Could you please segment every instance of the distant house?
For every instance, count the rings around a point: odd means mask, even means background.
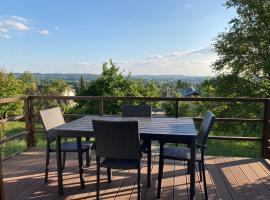
[[[63,93],[61,94],[64,96],[76,96],[76,94],[75,89],[74,89],[71,87],[67,87]],[[77,104],[72,100],[67,100],[66,103],[67,104],[71,107],[73,107]]]
[[[191,87],[184,89],[180,91],[182,96],[185,97],[193,96],[194,95],[198,95],[199,94],[197,90],[193,87],[191,85]]]
[[[65,96],[75,96],[76,92],[75,94],[75,89],[74,89],[70,87],[68,87],[63,93],[62,95]]]

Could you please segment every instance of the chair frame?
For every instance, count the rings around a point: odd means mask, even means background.
[[[200,150],[201,156],[198,160],[196,156],[196,161],[199,165],[199,169],[200,183],[203,179],[204,189],[204,196],[206,200],[208,199],[207,186],[206,182],[205,167],[205,160],[204,156],[205,152],[207,139],[215,120],[215,115],[209,111],[205,114],[205,115],[201,124],[200,130],[198,134],[197,147]],[[191,159],[189,158],[185,158],[179,157],[179,158],[167,156],[164,156],[163,151],[164,153],[164,143],[160,143],[160,153],[159,166],[158,181],[157,196],[158,200],[160,197],[160,193],[163,174],[164,163],[164,159],[171,159],[175,160],[186,161],[187,163],[187,174],[190,174],[190,165]],[[181,149],[181,147],[174,147],[177,148]],[[166,147],[169,148],[171,147]]]
[[[137,105],[126,104],[122,105],[122,117],[141,117],[152,118],[152,106],[150,105],[146,105],[142,104],[138,105]],[[151,176],[150,177],[151,171],[151,159],[152,153],[151,149],[152,141],[150,140],[143,140],[143,142],[141,146],[141,150],[142,152],[147,154],[147,171],[148,169],[147,176],[147,186],[150,187],[151,185],[151,180],[150,182]]]
[[[59,107],[55,107],[50,109],[42,110],[40,112],[40,118],[45,132],[46,142],[46,156],[45,171],[45,175],[44,182],[48,184],[48,177],[50,158],[50,153],[55,152],[56,152],[56,148],[51,148],[51,143],[52,143],[56,140],[55,135],[55,131],[52,129],[58,126],[63,125],[65,122],[61,111]],[[63,154],[63,156],[62,162],[61,166],[63,170],[65,168],[66,154],[66,153],[71,152],[75,152],[80,153],[80,152],[72,147],[73,146],[78,144],[77,143],[79,142],[72,142],[70,141],[68,142],[65,137],[65,141],[64,143],[66,144],[67,148],[62,148],[61,151]],[[48,126],[44,120],[44,119],[49,116],[46,115],[57,114],[58,114],[59,123],[56,123],[51,126]],[[82,153],[86,153],[86,167],[90,167],[91,156],[91,152],[90,152],[92,144],[88,142],[90,146],[87,148],[82,149]],[[79,165],[82,165],[82,161],[79,160]],[[87,138],[87,141],[89,141],[89,138]],[[68,146],[71,146],[70,149]]]
[[[111,169],[137,169],[137,186],[138,184],[137,193],[137,199],[140,200],[141,198],[140,186],[141,172],[141,159],[139,143],[138,121],[113,121],[97,120],[93,120],[93,125],[95,137],[99,134],[100,138],[96,137],[96,158],[97,172],[96,195],[96,199],[99,200],[100,192],[100,168],[103,167],[107,168],[108,178],[108,183],[111,183]],[[123,126],[128,130],[123,131],[128,133],[133,132],[132,134],[138,134],[138,145],[137,152],[133,152],[137,144],[132,144],[132,141],[126,143],[128,144],[127,148],[120,147],[126,149],[129,147],[131,149],[130,152],[132,157],[130,158],[125,152],[121,153],[119,148],[116,147],[121,146],[122,142],[119,143],[119,145],[115,145],[115,147],[111,147],[115,144],[115,139],[112,145],[106,143],[102,137],[107,131],[106,141],[110,138],[109,134],[115,135],[113,137],[117,138],[117,133],[124,130],[119,130],[119,126]],[[131,165],[114,165],[112,161],[116,161],[119,163],[125,162],[127,163],[132,162],[136,164]],[[106,164],[105,162],[107,158],[109,160]],[[123,155],[116,155],[117,152]],[[137,130],[133,130],[136,126]],[[101,162],[101,158],[105,159]],[[106,148],[103,147],[106,146]]]

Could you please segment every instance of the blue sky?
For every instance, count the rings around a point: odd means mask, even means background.
[[[7,71],[18,72],[27,71],[45,73],[101,73],[101,64],[111,57],[126,73],[130,71],[134,74],[173,74],[196,75],[212,75],[210,65],[216,59],[216,55],[211,48],[212,39],[227,27],[227,23],[235,14],[234,10],[227,10],[223,5],[225,0],[98,0],[94,1],[84,0],[5,0],[1,0],[0,13],[0,63]]]

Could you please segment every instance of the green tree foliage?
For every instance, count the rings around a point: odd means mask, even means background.
[[[70,89],[70,87],[66,81],[62,80],[55,80],[43,86],[42,90],[41,88],[41,93],[44,95],[63,95],[66,90]]]
[[[65,95],[65,91],[66,92],[73,89],[72,88],[65,80],[54,80],[40,87],[39,95],[52,96],[61,96]],[[68,111],[73,103],[73,101],[67,100],[68,101],[62,100],[41,100],[35,103],[36,107],[36,110],[39,110],[57,106],[62,107],[60,108],[64,111]]]
[[[118,67],[110,60],[109,62],[105,62],[102,67],[103,70],[101,76],[96,80],[91,82],[84,92],[78,94],[84,96],[159,96],[159,92],[158,88],[155,83],[156,82],[149,81],[145,83],[141,81],[130,80],[130,73],[126,78],[122,73]],[[98,102],[94,101],[79,101],[74,111],[80,112],[93,113],[98,113]],[[107,114],[118,114],[120,110],[120,107],[123,102],[119,101],[115,101],[109,102],[108,101],[104,103],[104,109]]]
[[[227,8],[235,8],[238,15],[229,21],[229,28],[224,32],[218,35],[214,43],[214,47],[218,54],[218,58],[213,65],[213,69],[220,74],[218,77],[204,82],[200,87],[202,95],[233,97],[245,96],[252,97],[269,97],[270,93],[270,17],[270,0],[227,0],[226,4]],[[262,105],[258,103],[244,103],[237,102],[233,103],[219,103],[218,105],[205,103],[198,106],[199,110],[212,109],[218,117],[230,117],[253,118],[262,118]],[[227,126],[221,123],[217,127],[218,133],[239,133],[244,136],[258,136],[262,128],[258,123],[249,124],[245,123],[241,123],[236,126]]]
[[[83,76],[82,75],[80,76],[79,89],[78,87],[79,93],[83,93],[84,92],[86,88],[86,84]]]
[[[269,96],[270,92],[270,25],[270,4],[269,0],[228,0],[226,3],[227,8],[236,8],[237,16],[230,21],[228,30],[218,35],[214,43],[214,45],[219,57],[217,61],[213,64],[213,68],[220,73],[226,72],[249,82],[247,85],[238,85],[238,87],[245,87],[252,85],[259,88],[259,96]],[[250,90],[250,94],[258,91]]]
[[[24,88],[24,92],[22,92],[26,95],[33,95],[37,93],[38,88],[38,84],[37,80],[33,75],[31,72],[24,72],[19,78],[20,81],[21,79]]]
[[[23,82],[20,80],[16,79],[16,77],[11,73],[6,73],[3,68],[0,71],[0,98],[5,98],[12,97],[23,96],[23,89],[24,91]],[[10,115],[21,112],[22,104],[18,103],[8,103],[6,104],[0,104],[0,118],[5,118],[9,115]]]

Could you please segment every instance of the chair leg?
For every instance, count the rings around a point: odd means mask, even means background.
[[[163,155],[163,145],[160,145],[160,151],[159,166],[158,181],[157,196],[158,200],[160,198],[161,184],[162,183],[163,171],[164,162]]]
[[[46,184],[48,181],[48,169],[50,156],[50,152],[48,148],[47,147],[46,156],[45,173],[45,180],[44,180]]]
[[[91,152],[90,151],[92,150],[88,149],[90,150],[86,151],[86,166],[87,168],[90,167],[91,156]]]
[[[97,175],[96,190],[96,200],[99,200],[99,196],[100,182],[100,157],[97,156],[96,159],[97,171]]]
[[[140,181],[141,171],[140,164],[138,168],[137,181],[138,186],[137,191],[138,189],[137,194],[137,199],[140,200],[141,198],[141,194],[140,189],[141,191],[140,186]]]
[[[84,189],[85,188],[85,184],[83,170],[83,160],[82,149],[81,138],[77,138],[77,141],[78,155],[79,171],[80,177],[81,189]]]
[[[203,163],[199,162],[199,181],[202,182],[202,164]]]
[[[109,183],[110,185],[111,181],[111,177],[112,175],[111,168],[107,168],[108,184]]]
[[[191,169],[190,165],[191,165],[189,161],[187,161],[187,174],[190,174],[190,167]]]
[[[62,170],[65,169],[66,156],[66,152],[63,152],[63,157]]]
[[[205,200],[208,200],[208,195],[207,188],[206,179],[205,170],[205,166],[204,161],[200,164],[202,164],[202,170],[203,176],[204,190]]]
[[[147,146],[148,144],[147,151],[147,186],[150,187],[151,185],[151,165],[152,157],[151,159],[152,154],[151,147],[151,140],[147,141]]]

